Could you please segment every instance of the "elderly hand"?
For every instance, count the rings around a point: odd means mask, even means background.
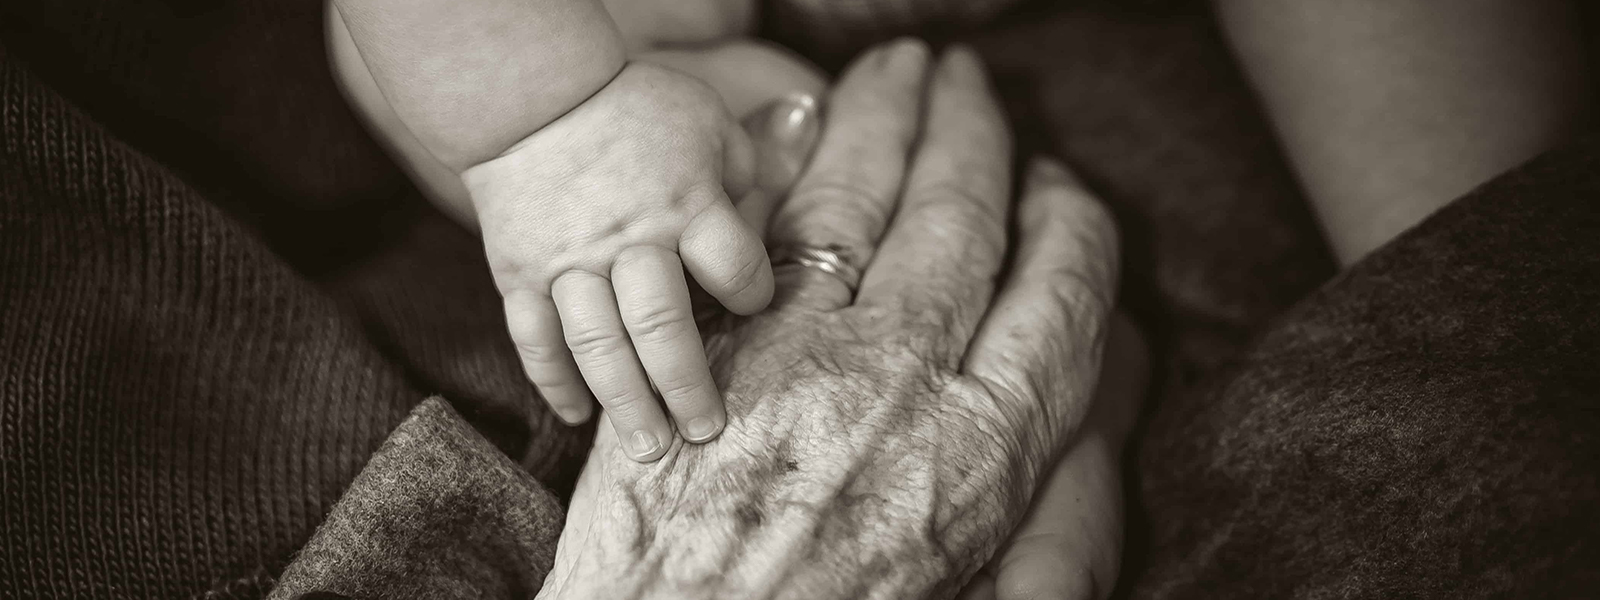
[[[602,427],[575,496],[554,567],[539,597],[896,598],[954,594],[998,549],[1026,512],[1038,483],[1089,414],[1115,285],[1117,240],[1108,213],[1072,183],[1062,167],[1041,160],[1029,170],[1018,211],[1019,239],[1007,265],[1010,141],[975,55],[953,50],[934,71],[923,93],[928,51],[917,43],[902,43],[863,55],[832,94],[828,122],[813,161],[773,223],[773,244],[832,246],[866,266],[858,294],[834,275],[795,266],[777,269],[779,292],[772,308],[757,316],[720,322],[707,336],[714,372],[727,397],[729,424],[720,440],[699,447],[676,442],[659,463],[637,464],[623,455],[609,427]]]

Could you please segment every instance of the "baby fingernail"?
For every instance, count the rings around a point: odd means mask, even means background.
[[[685,432],[688,440],[697,443],[707,441],[713,437],[718,433],[718,428],[715,422],[711,418],[703,416],[693,417],[688,423]]]
[[[659,449],[660,444],[656,437],[643,430],[637,430],[632,435],[633,454],[638,457],[644,457],[652,454]]]

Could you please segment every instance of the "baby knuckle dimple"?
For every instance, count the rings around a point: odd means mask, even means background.
[[[687,217],[688,222],[704,214],[724,193],[720,183],[709,180],[703,180],[690,183],[679,193],[672,196],[669,202],[681,217]]]
[[[498,282],[512,282],[524,280],[536,270],[530,262],[520,257],[517,253],[492,250],[486,253],[487,262],[491,273]]]

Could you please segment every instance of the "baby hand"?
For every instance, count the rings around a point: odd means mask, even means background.
[[[482,231],[492,271],[504,299],[509,330],[527,373],[556,413],[570,423],[588,419],[593,397],[604,406],[627,452],[638,461],[656,460],[666,451],[674,434],[656,400],[655,387],[687,441],[702,442],[717,437],[726,421],[721,397],[711,376],[691,306],[684,270],[731,312],[747,315],[766,307],[774,291],[771,270],[760,236],[743,221],[729,199],[751,186],[753,154],[748,137],[729,115],[715,91],[694,78],[666,68],[631,62],[612,82],[587,101],[500,155],[463,172]]]

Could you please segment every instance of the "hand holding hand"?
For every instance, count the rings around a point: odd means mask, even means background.
[[[1019,211],[1020,238],[1005,280],[995,287],[1007,255],[1009,139],[978,62],[969,51],[953,50],[934,71],[925,97],[926,49],[915,43],[869,52],[850,70],[831,97],[829,122],[811,165],[773,222],[774,243],[836,246],[867,268],[858,294],[832,275],[806,268],[780,268],[774,308],[750,318],[726,320],[708,337],[714,371],[728,397],[729,428],[714,445],[672,444],[660,463],[641,465],[619,454],[617,436],[603,426],[574,499],[556,561],[540,597],[894,598],[952,594],[998,549],[1024,512],[1052,460],[1088,416],[1115,283],[1115,235],[1108,214],[1053,163],[1037,162],[1030,170]]]

